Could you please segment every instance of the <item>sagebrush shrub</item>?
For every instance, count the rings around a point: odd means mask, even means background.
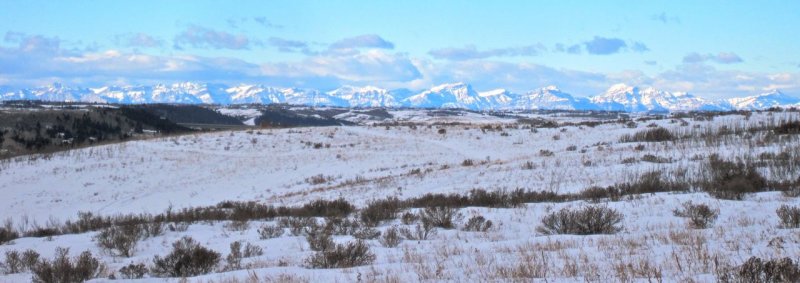
[[[378,225],[382,221],[396,219],[398,213],[400,209],[400,201],[395,197],[391,197],[387,199],[371,201],[368,205],[361,210],[360,215],[360,219],[365,225],[373,227]]]
[[[719,276],[718,282],[745,283],[770,283],[775,282],[777,283],[800,282],[800,266],[790,258],[786,257],[781,259],[764,260],[757,257],[751,257],[746,262],[739,266],[728,270]]]
[[[401,223],[405,224],[406,225],[410,225],[418,221],[419,217],[417,214],[413,213],[406,211],[408,212],[404,212],[401,217]]]
[[[655,142],[670,141],[676,138],[669,130],[664,128],[660,127],[653,128],[637,132],[632,135],[625,135],[620,138],[620,142]]]
[[[780,220],[780,227],[789,229],[796,228],[800,228],[800,207],[794,206],[783,205],[777,209],[776,212]]]
[[[104,270],[104,267],[97,258],[93,257],[90,251],[83,252],[77,257],[73,259],[68,258],[69,250],[64,248],[57,248],[55,256],[51,262],[45,259],[39,261],[34,267],[32,271],[33,275],[32,281],[38,283],[60,283],[83,282],[96,277]]]
[[[123,279],[140,279],[144,277],[148,270],[144,263],[134,264],[132,263],[119,269],[119,273]]]
[[[8,228],[0,227],[0,245],[15,239],[19,238],[19,233],[10,228]]]
[[[648,193],[683,191],[687,191],[689,188],[687,184],[676,182],[671,182],[663,179],[660,172],[655,171],[647,172],[640,175],[634,182],[618,184],[616,185],[617,189],[621,195],[641,194]]]
[[[338,244],[330,249],[318,252],[306,260],[306,263],[312,268],[344,268],[371,264],[375,260],[376,256],[370,250],[368,245],[363,240],[356,240],[355,242],[351,242],[344,244]]]
[[[128,257],[132,256],[134,250],[140,238],[141,231],[139,227],[134,225],[128,225],[124,226],[113,226],[105,229],[96,235],[95,238],[98,246],[105,250],[114,251],[121,256]]]
[[[709,157],[708,168],[709,180],[705,180],[701,185],[704,190],[714,197],[724,199],[741,200],[745,194],[763,191],[767,185],[767,181],[761,174],[756,171],[755,167],[746,165],[742,162],[735,162],[723,160],[718,155],[714,154]]]
[[[382,233],[382,235],[379,241],[384,247],[391,248],[396,247],[400,244],[402,240],[399,230],[397,226],[392,226]]]
[[[420,218],[423,223],[427,223],[434,227],[438,227],[446,229],[451,229],[455,227],[455,221],[461,218],[461,214],[458,213],[458,209],[450,207],[436,206],[438,207],[430,207],[423,209],[420,215]]]
[[[365,240],[369,240],[377,238],[382,234],[379,230],[369,227],[364,227],[359,229],[353,233],[353,237],[357,239]]]
[[[688,218],[688,224],[690,228],[699,229],[704,229],[709,228],[718,217],[719,211],[711,208],[705,204],[693,204],[690,200],[689,202],[683,203],[681,208],[673,211],[674,215],[680,217]]]
[[[415,225],[415,230],[411,230],[407,227],[403,227],[399,229],[400,234],[405,238],[409,240],[426,240],[430,237],[436,235],[437,233],[434,226],[426,222],[422,222],[424,223],[419,223]]]
[[[248,221],[244,220],[246,221],[232,221],[228,223],[224,224],[224,228],[229,231],[235,232],[239,232],[248,230],[250,226]]]
[[[326,200],[317,200],[303,205],[298,213],[301,216],[311,217],[315,216],[328,217],[337,217],[344,218],[355,210],[354,206],[342,198],[330,201]]]
[[[306,238],[307,241],[311,250],[316,251],[323,251],[335,246],[335,244],[332,239],[331,235],[322,229],[312,230],[307,228],[306,233],[307,233]]]
[[[527,161],[522,165],[522,169],[527,170],[532,170],[536,168],[536,165],[531,161]]]
[[[159,221],[152,221],[150,222],[141,224],[140,227],[142,235],[141,235],[143,238],[154,237],[162,235],[165,229],[164,228],[164,223]]]
[[[23,262],[18,251],[14,250],[10,251],[5,251],[5,262],[4,266],[6,274],[13,274],[22,272],[24,267]]]
[[[39,262],[40,256],[40,254],[33,250],[29,249],[22,253],[22,259],[23,268],[26,270],[32,271],[35,265]]]
[[[278,223],[279,227],[289,228],[290,234],[294,236],[300,236],[304,233],[306,228],[314,228],[319,226],[316,219],[308,217],[287,217],[279,219]]]
[[[273,225],[263,225],[257,230],[259,234],[259,238],[263,240],[267,239],[276,238],[282,236],[284,233],[284,229],[281,227]]]
[[[564,208],[558,211],[548,214],[542,220],[542,225],[537,228],[537,231],[544,234],[570,234],[579,235],[602,234],[614,234],[622,229],[619,225],[623,218],[622,214],[615,210],[610,208],[598,206],[586,206],[578,209]]]
[[[466,159],[462,161],[461,165],[466,167],[468,166],[472,166],[476,163],[471,159]]]
[[[671,161],[669,158],[661,157],[655,155],[649,154],[644,154],[646,155],[642,156],[641,160],[645,162],[658,163],[670,163]]]
[[[791,122],[786,122],[780,125],[776,126],[773,130],[776,134],[796,134],[800,133],[800,121],[789,121]]]
[[[489,230],[493,225],[492,221],[486,220],[483,216],[477,215],[479,216],[474,216],[469,219],[462,230],[468,231],[485,232]]]
[[[153,266],[151,270],[156,276],[175,277],[184,277],[195,276],[211,272],[217,265],[221,257],[219,253],[202,246],[190,237],[186,236],[172,244],[173,248],[171,252],[163,258],[159,256],[155,256],[153,260]]]
[[[347,218],[326,218],[325,225],[324,229],[330,233],[334,235],[351,235],[363,228],[361,224],[358,220]]]
[[[580,198],[583,199],[594,202],[598,202],[601,200],[608,199],[612,201],[616,201],[620,199],[622,193],[617,188],[613,186],[605,187],[599,187],[596,186],[585,189],[579,193]]]

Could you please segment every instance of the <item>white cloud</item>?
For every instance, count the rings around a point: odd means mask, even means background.
[[[525,46],[489,49],[487,50],[479,50],[474,46],[468,46],[461,48],[457,48],[451,47],[432,50],[427,53],[437,59],[443,59],[457,61],[479,59],[483,59],[491,57],[506,57],[529,56],[535,56],[546,50],[545,46],[539,44]]]
[[[250,42],[249,38],[243,35],[235,35],[227,32],[215,30],[195,25],[191,25],[185,30],[179,34],[174,39],[175,47],[180,50],[186,45],[196,48],[230,49],[245,49],[249,48]]]
[[[340,49],[363,48],[371,48],[390,49],[394,49],[394,44],[384,39],[377,35],[373,34],[366,34],[353,37],[347,38],[342,39],[330,45],[330,49]]]
[[[387,82],[392,81],[399,82],[410,81],[420,77],[420,73],[412,62],[405,54],[389,53],[379,50],[373,49],[362,52],[347,54],[328,53],[309,57],[299,62],[291,63],[263,64],[262,68],[267,76],[312,77],[322,77],[333,78],[348,82],[361,83]]]
[[[713,54],[702,54],[695,52],[686,55],[683,59],[683,63],[700,63],[709,61],[721,64],[728,64],[739,63],[744,62],[742,58],[736,54],[732,52],[721,52],[715,55]]]
[[[143,33],[128,33],[115,36],[115,42],[121,46],[130,47],[135,47],[152,48],[159,47],[163,46],[163,40],[159,39],[147,34]]]
[[[514,63],[481,59],[458,61],[442,61],[417,57],[381,49],[352,49],[315,53],[297,61],[250,62],[238,59],[221,57],[216,58],[181,54],[159,55],[114,49],[92,52],[73,49],[64,49],[59,39],[37,35],[26,35],[18,33],[7,33],[4,40],[14,46],[0,46],[0,64],[3,68],[0,79],[3,84],[36,84],[58,81],[92,86],[117,82],[143,83],[184,81],[189,80],[234,83],[249,82],[280,86],[293,86],[326,89],[337,87],[343,84],[372,85],[420,89],[443,83],[461,81],[473,84],[478,89],[506,88],[521,92],[548,85],[556,85],[567,91],[579,96],[595,95],[615,83],[625,83],[637,85],[651,85],[671,91],[688,91],[701,96],[718,97],[744,96],[771,89],[779,88],[789,94],[800,95],[800,75],[796,72],[776,72],[766,73],[716,69],[713,65],[693,61],[661,73],[649,75],[635,69],[614,73],[604,73],[554,68],[528,62]],[[304,43],[286,43],[302,48]],[[725,53],[714,58],[727,58]]]

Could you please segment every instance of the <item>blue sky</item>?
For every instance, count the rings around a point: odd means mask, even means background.
[[[343,84],[418,89],[449,82],[464,81],[481,90],[505,87],[518,93],[553,84],[575,95],[592,96],[617,83],[657,87],[672,91],[686,91],[709,97],[726,97],[755,94],[776,88],[800,96],[800,14],[800,1],[365,1],[0,1],[0,85],[27,86],[59,82],[78,85],[169,83],[179,81],[203,81],[227,83],[261,83],[270,85],[330,89]]]

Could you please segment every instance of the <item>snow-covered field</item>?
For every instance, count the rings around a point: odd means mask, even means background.
[[[697,139],[664,142],[620,143],[621,136],[659,126],[678,132],[698,132],[743,126],[776,125],[783,121],[800,119],[797,113],[756,113],[748,117],[741,115],[716,116],[712,121],[664,119],[637,123],[635,129],[619,123],[534,129],[516,124],[516,120],[473,114],[454,118],[429,117],[410,110],[393,112],[397,120],[419,122],[418,126],[358,126],[252,130],[198,134],[93,147],[43,156],[0,161],[0,219],[9,219],[15,227],[34,227],[76,219],[81,210],[100,215],[161,212],[165,210],[214,205],[223,201],[253,201],[275,205],[301,205],[314,200],[343,198],[361,208],[369,201],[394,196],[405,199],[431,193],[467,193],[473,189],[498,190],[519,188],[570,194],[591,187],[634,181],[640,174],[655,171],[670,180],[685,181],[698,177],[709,155],[715,152],[724,158],[756,157],[763,153],[797,152],[800,144],[796,135],[761,143],[763,132],[710,142]],[[74,255],[87,249],[101,258],[111,272],[131,263],[151,264],[153,256],[166,254],[175,240],[187,235],[226,257],[232,241],[245,241],[262,247],[265,254],[243,260],[246,269],[209,274],[190,279],[202,282],[258,280],[326,282],[381,281],[531,281],[631,281],[702,282],[715,281],[717,269],[740,264],[751,256],[770,258],[800,256],[800,234],[797,229],[779,229],[775,210],[783,204],[798,205],[800,201],[777,192],[753,193],[740,201],[714,199],[703,192],[650,194],[624,200],[602,203],[623,213],[622,231],[612,235],[543,235],[535,231],[543,216],[560,208],[585,206],[585,201],[527,204],[518,208],[460,208],[464,220],[479,214],[495,223],[488,232],[437,229],[438,234],[424,241],[405,240],[396,248],[385,248],[375,240],[367,240],[377,259],[372,265],[343,269],[310,269],[303,261],[312,254],[305,237],[285,234],[279,238],[260,240],[256,229],[273,221],[252,221],[245,231],[233,231],[223,222],[194,223],[184,232],[173,231],[141,241],[130,258],[116,256],[100,249],[92,240],[97,232],[41,238],[20,238],[0,246],[0,253],[33,249],[50,259],[57,247],[69,247]],[[688,229],[685,219],[674,216],[672,211],[688,200],[718,208],[721,216],[710,229]],[[769,179],[797,179],[799,171],[761,172]],[[0,282],[28,281],[30,272],[0,276]],[[655,163],[640,160],[647,154],[663,158],[669,162]],[[578,122],[589,118],[542,117],[562,122]],[[379,225],[379,231],[402,223],[396,220]],[[353,236],[334,236],[339,244],[353,240]],[[143,281],[171,281],[147,277]],[[444,126],[433,122],[464,124]]]

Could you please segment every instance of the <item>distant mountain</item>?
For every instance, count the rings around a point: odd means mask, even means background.
[[[669,92],[649,87],[643,88],[621,84],[614,85],[601,94],[587,98],[574,96],[561,90],[555,86],[544,87],[521,94],[502,89],[479,92],[468,84],[462,82],[438,85],[420,92],[403,89],[388,90],[372,86],[345,86],[326,92],[313,89],[273,87],[255,84],[243,84],[232,86],[217,84],[190,82],[159,84],[148,86],[105,86],[94,88],[75,88],[56,83],[48,86],[20,89],[0,85],[0,100],[30,100],[133,104],[164,103],[191,104],[267,104],[282,103],[313,106],[362,107],[459,108],[478,110],[601,110],[635,112],[708,111],[720,111],[736,109],[745,109],[749,110],[791,106],[800,107],[800,98],[787,95],[777,90],[754,96],[715,101],[708,100],[683,92]]]
[[[675,93],[659,90],[652,87],[642,88],[620,84],[611,86],[605,93],[591,98],[591,102],[602,110],[636,112],[661,112],[678,111],[701,110],[725,110],[725,107],[721,106],[717,103],[711,102],[684,92],[675,92]]]
[[[478,96],[485,100],[487,104],[489,109],[510,109],[512,106],[512,104],[517,97],[517,94],[512,93],[505,89],[497,89],[489,91],[483,92],[478,93]]]
[[[577,98],[567,93],[563,92],[555,86],[547,86],[549,87],[540,88],[519,96],[515,101],[512,108],[515,109],[523,109],[527,110],[534,109],[571,110],[595,110],[599,108],[588,99],[580,97]]]
[[[774,90],[760,95],[728,99],[727,101],[733,109],[747,110],[764,109],[772,107],[789,106],[800,106],[800,98],[787,95],[778,90]]]
[[[370,86],[362,87],[344,86],[332,91],[326,93],[327,95],[342,100],[347,104],[342,106],[358,107],[393,107],[400,106],[399,102],[396,99],[388,90]]]
[[[258,85],[246,85],[242,84],[242,85],[231,87],[225,90],[230,94],[231,101],[234,103],[243,104],[249,104],[253,103],[258,104],[266,104],[281,103],[285,101],[284,89],[269,87]]]
[[[461,108],[473,110],[478,110],[491,108],[488,101],[485,97],[480,96],[470,85],[463,83],[447,84],[439,85],[403,100],[403,105],[418,108]]]

